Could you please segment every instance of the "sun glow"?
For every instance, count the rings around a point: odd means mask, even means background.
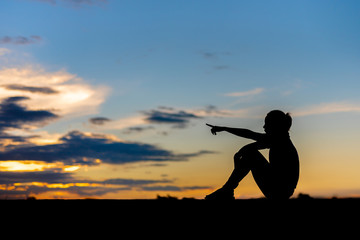
[[[77,170],[81,167],[77,165],[67,166],[62,163],[48,163],[41,161],[0,161],[0,171],[43,171],[47,169],[61,169],[64,171],[68,172],[72,172]]]

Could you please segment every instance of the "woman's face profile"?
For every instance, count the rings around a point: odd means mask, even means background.
[[[265,123],[263,127],[265,132],[266,134],[267,132],[267,134],[271,132],[269,121],[270,120],[266,120],[268,119],[266,116],[265,121]]]
[[[269,134],[279,132],[280,128],[279,130],[279,125],[277,121],[277,119],[275,119],[275,118],[268,115],[265,118],[265,123],[263,127],[265,132],[265,133]]]

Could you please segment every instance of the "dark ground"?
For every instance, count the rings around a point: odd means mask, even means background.
[[[73,230],[92,235],[94,231],[100,231],[101,240],[113,238],[115,232],[120,236],[127,236],[126,232],[130,232],[131,236],[136,239],[140,236],[161,238],[170,236],[191,239],[199,239],[219,237],[223,239],[237,238],[242,239],[242,233],[257,239],[267,238],[286,239],[290,238],[323,239],[330,238],[351,239],[358,235],[360,208],[360,198],[338,198],[328,199],[312,198],[306,194],[296,198],[284,201],[272,201],[265,199],[252,199],[229,201],[210,201],[190,199],[179,199],[169,196],[165,196],[150,200],[105,200],[89,199],[67,200],[48,200],[24,201],[20,200],[8,201],[0,201],[0,205],[3,213],[2,218],[9,226],[18,226],[18,224],[32,224],[36,226],[29,231],[26,236],[32,236],[46,231],[39,231],[39,227],[46,229],[53,229],[51,237],[59,234],[72,235]],[[8,229],[5,225],[2,229]]]

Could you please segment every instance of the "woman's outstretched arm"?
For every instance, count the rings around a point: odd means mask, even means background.
[[[237,136],[245,138],[252,139],[256,141],[258,141],[264,138],[265,134],[254,132],[250,130],[246,129],[238,128],[231,128],[227,127],[215,126],[209,124],[205,124],[210,127],[211,127],[211,131],[213,135],[216,135],[217,132],[220,132],[225,131]]]

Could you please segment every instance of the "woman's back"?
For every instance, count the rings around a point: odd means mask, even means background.
[[[289,137],[285,138],[279,139],[272,143],[270,148],[269,155],[269,160],[274,176],[277,180],[278,184],[284,186],[284,185],[288,188],[295,188],[297,184],[299,176],[299,157],[296,149]]]

